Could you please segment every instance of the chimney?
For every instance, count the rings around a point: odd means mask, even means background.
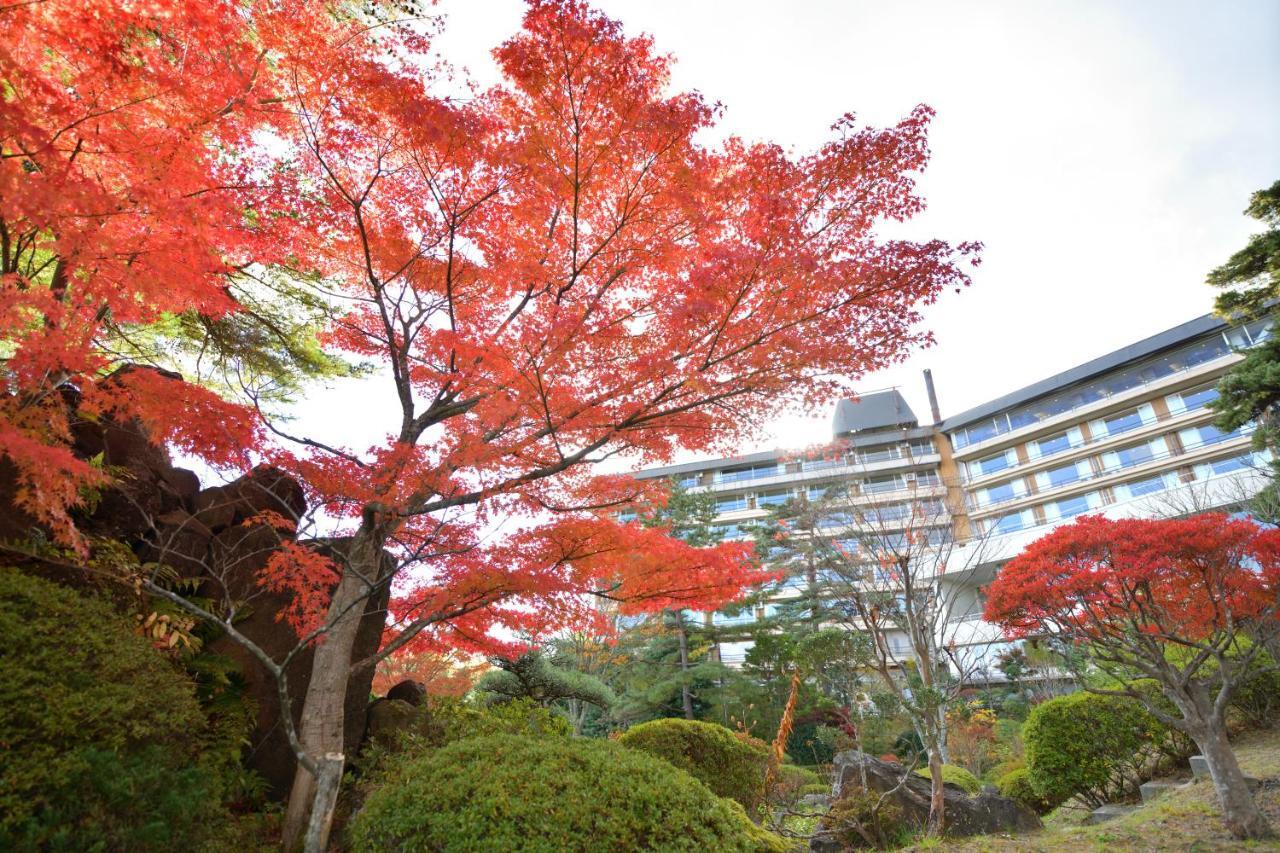
[[[941,416],[936,392],[932,376],[930,369],[924,369],[923,372],[933,424],[935,426],[941,423]]]

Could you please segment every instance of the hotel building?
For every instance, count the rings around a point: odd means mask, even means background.
[[[772,507],[793,498],[813,499],[835,485],[848,497],[850,529],[861,523],[872,505],[877,530],[891,530],[897,505],[905,526],[908,504],[938,506],[935,535],[954,551],[949,564],[963,568],[938,574],[937,583],[960,604],[953,608],[954,633],[983,660],[984,677],[992,677],[995,657],[1005,646],[994,627],[981,621],[981,591],[1004,563],[1054,526],[1087,512],[1114,517],[1168,515],[1232,506],[1255,493],[1265,482],[1266,455],[1252,450],[1250,427],[1226,434],[1212,426],[1216,382],[1241,356],[1238,352],[1264,339],[1270,328],[1266,320],[1239,327],[1208,314],[958,414],[940,420],[930,378],[926,375],[934,423],[922,426],[898,391],[890,390],[839,402],[833,420],[833,451],[816,460],[776,451],[648,469],[635,476],[673,478],[688,489],[716,495],[717,524],[726,539],[744,538]],[[711,615],[713,625],[745,626],[770,612],[767,607],[737,616]],[[726,642],[721,650],[726,663],[740,660],[746,645]],[[788,583],[777,594],[787,596]]]

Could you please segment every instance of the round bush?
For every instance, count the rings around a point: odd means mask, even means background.
[[[1001,795],[1034,810],[1038,813],[1045,814],[1054,806],[1038,794],[1031,782],[1029,770],[1024,767],[1006,773],[1000,777],[997,783],[997,787]]]
[[[1054,698],[1038,705],[1032,711],[1022,731],[1030,780],[1037,794],[1048,802],[1059,804],[1078,794],[1091,804],[1100,805],[1119,790],[1141,762],[1143,752],[1155,744],[1160,726],[1136,701],[1082,692]]]
[[[541,740],[512,734],[467,739],[396,762],[369,797],[350,828],[353,846],[356,851],[461,851],[484,850],[523,851],[676,850],[786,851],[783,840],[753,825],[738,804],[718,797],[691,776],[654,757],[605,740]]]
[[[812,791],[804,791],[805,788],[817,786],[829,791],[831,787],[820,774],[810,769],[789,764],[780,765],[774,781],[770,795],[771,802],[784,803],[792,802],[804,793],[812,793]]]
[[[883,803],[879,793],[862,788],[856,788],[848,792],[833,804],[821,822],[821,830],[844,850],[859,849],[870,847],[885,849],[893,846],[910,834],[913,828],[906,822],[902,806],[892,798],[884,798]]]
[[[944,783],[949,783],[957,786],[970,794],[976,794],[980,792],[982,786],[980,780],[967,770],[956,765],[948,764],[943,764],[941,769]],[[916,774],[927,779],[931,778],[928,766],[916,769]]]
[[[725,727],[712,723],[679,719],[659,719],[640,724],[624,732],[618,740],[624,746],[654,755],[689,773],[704,783],[717,795],[735,800],[749,810],[753,810],[762,801],[764,778],[768,762],[768,748],[758,739],[740,737]]]
[[[217,822],[220,797],[217,775],[199,763],[198,745],[206,724],[191,682],[166,661],[110,605],[10,568],[0,568],[0,753],[0,849],[129,850],[171,849],[192,839],[196,829]]]

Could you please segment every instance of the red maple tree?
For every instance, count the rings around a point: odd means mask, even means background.
[[[302,828],[322,766],[332,781],[342,765],[344,697],[351,673],[401,649],[491,651],[504,632],[572,626],[597,617],[587,599],[611,598],[623,610],[714,609],[762,577],[740,544],[697,550],[654,529],[616,523],[613,513],[652,495],[627,477],[593,475],[592,464],[624,456],[632,466],[668,461],[676,450],[728,451],[786,405],[826,405],[850,379],[898,361],[929,336],[918,330],[919,306],[968,281],[959,263],[978,246],[877,239],[876,223],[909,218],[923,208],[911,176],[928,162],[926,106],[889,129],[861,128],[846,114],[817,152],[797,156],[769,143],[702,141],[718,112],[698,94],[669,91],[670,57],[574,0],[531,1],[522,32],[494,51],[505,79],[493,89],[451,96],[420,28],[318,4],[111,3],[78,18],[62,2],[8,7],[12,37],[0,49],[0,73],[11,87],[3,117],[5,261],[0,320],[13,392],[0,401],[3,454],[19,468],[25,505],[73,537],[66,510],[100,473],[69,455],[63,390],[73,384],[99,412],[141,419],[160,437],[221,462],[263,457],[299,476],[349,545],[333,559],[303,548],[281,548],[262,581],[297,596],[293,616],[305,641],[319,639],[296,747],[301,761],[286,825],[291,840]],[[331,351],[377,362],[392,412],[376,447],[350,447],[249,420],[199,388],[178,404],[153,373],[146,387],[100,381],[114,363],[106,332],[178,311],[235,312],[225,276],[255,263],[286,270],[339,312],[324,342]],[[395,582],[394,625],[378,657],[353,662],[353,641],[365,600]],[[313,844],[323,846],[330,806],[321,803]]]
[[[1208,514],[1179,519],[1112,519],[1091,515],[1053,530],[1007,564],[988,589],[985,618],[1003,625],[1011,637],[1046,636],[1080,647],[1091,665],[1114,677],[1118,687],[1094,690],[1130,696],[1144,703],[1157,719],[1185,733],[1197,743],[1209,765],[1227,826],[1239,838],[1269,837],[1269,825],[1255,803],[1226,737],[1226,710],[1233,693],[1260,670],[1260,656],[1280,638],[1280,530],[1262,528],[1251,520]],[[1141,678],[1154,679],[1176,712],[1134,683]]]

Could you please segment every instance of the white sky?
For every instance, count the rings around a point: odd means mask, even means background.
[[[944,417],[1211,310],[1212,293],[1203,276],[1242,245],[1256,223],[1240,215],[1250,193],[1280,178],[1280,2],[1276,0],[1113,0],[1008,0],[1004,2],[820,0],[596,0],[597,6],[677,57],[674,84],[725,104],[722,129],[752,139],[771,139],[803,152],[825,141],[830,123],[846,110],[877,126],[893,123],[922,101],[939,112],[931,134],[933,160],[920,185],[931,207],[908,230],[912,235],[985,242],[984,260],[969,290],[945,297],[925,313],[938,345],[913,356],[906,366],[867,377],[858,387],[867,391],[898,385],[923,422],[929,419],[920,370],[932,367]],[[486,84],[497,78],[489,50],[518,29],[524,5],[518,0],[441,0],[447,30],[436,44],[447,59]],[[381,389],[345,387],[314,395],[300,409],[303,425],[345,443]],[[822,411],[798,413],[762,427],[756,449],[827,441],[833,403]]]

